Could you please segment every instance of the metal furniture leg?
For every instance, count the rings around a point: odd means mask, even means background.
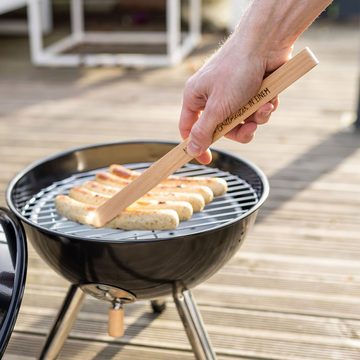
[[[216,356],[205,328],[200,313],[192,296],[190,290],[175,286],[173,291],[173,295],[176,306],[192,348],[197,360],[215,360]]]
[[[53,28],[53,24],[52,7],[51,0],[42,0],[41,7],[42,5],[42,29],[44,34],[49,34],[52,32]]]
[[[28,15],[29,37],[30,51],[32,62],[36,64],[40,63],[43,59],[43,54],[42,50],[43,46],[43,42],[41,30],[41,6],[38,0],[28,0],[28,9],[27,7]]]
[[[180,9],[180,0],[167,0],[166,5],[166,16],[167,38],[167,51],[171,64],[176,64],[179,60],[180,53],[178,51],[179,46],[180,42],[181,26]]]
[[[360,77],[359,75],[358,86],[358,95],[357,112],[355,124],[355,128],[358,132],[360,129]]]
[[[71,285],[69,288],[60,310],[56,318],[40,355],[39,360],[51,360],[56,359],[71,329],[85,297],[85,293],[76,285]]]

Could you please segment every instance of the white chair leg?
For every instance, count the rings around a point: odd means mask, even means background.
[[[84,7],[83,0],[71,0],[71,7],[70,11],[71,21],[71,28],[72,36],[77,40],[82,40],[84,35]]]
[[[189,31],[192,37],[193,35],[196,40],[200,37],[201,31],[201,0],[190,0],[189,19]]]
[[[41,6],[42,12],[41,10],[42,24],[42,30],[44,34],[48,34],[52,32],[53,28],[52,6],[51,0],[42,0],[41,2]]]
[[[42,15],[41,9],[41,5],[39,0],[28,0],[28,27],[30,47],[31,61],[32,59],[33,64],[38,65],[41,61],[43,50],[42,28],[41,23],[42,25],[41,13]]]
[[[167,35],[166,33],[167,39],[167,53],[170,59],[170,64],[175,64],[180,61],[179,56],[178,50],[180,42],[181,27],[180,6],[180,0],[166,0],[166,23]]]
[[[228,25],[228,29],[229,33],[233,32],[236,26],[239,21],[242,14],[250,3],[250,0],[231,0],[230,7],[231,14],[230,15],[230,20]]]

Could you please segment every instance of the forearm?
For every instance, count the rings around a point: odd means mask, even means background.
[[[291,47],[296,40],[333,0],[253,0],[248,8],[243,15],[233,35],[229,40],[235,44],[239,41],[244,47],[244,41],[247,45],[246,48],[250,51],[254,51],[257,56],[261,52],[268,57]]]

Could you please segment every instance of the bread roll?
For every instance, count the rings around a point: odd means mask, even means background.
[[[159,192],[176,192],[191,193],[200,194],[204,198],[205,204],[210,203],[213,199],[213,193],[211,189],[206,186],[195,185],[187,184],[189,185],[184,185],[180,183],[168,185],[163,185],[162,183],[157,186],[151,190],[152,193]],[[131,182],[131,180],[127,180],[113,174],[109,173],[101,172],[96,175],[96,180],[101,183],[107,185],[121,187],[125,186]]]
[[[113,228],[117,228],[125,230],[175,230],[179,223],[179,218],[175,210],[165,210],[161,209],[159,210],[130,210],[122,212],[111,221],[104,226],[106,227]],[[56,210],[62,215],[70,220],[89,225],[91,223],[89,215],[96,210],[96,206],[83,203],[73,199],[65,195],[58,195],[55,200]]]
[[[168,209],[175,210],[179,217],[180,221],[184,221],[190,219],[193,213],[193,209],[190,203],[183,201],[175,201],[143,200],[138,200],[127,208],[125,212],[129,210],[149,210]],[[84,187],[74,187],[69,191],[69,196],[73,199],[85,203],[98,206],[102,204],[109,199],[112,195],[102,195],[92,191]]]
[[[170,201],[185,201],[191,204],[194,212],[202,211],[205,205],[205,201],[201,195],[196,193],[170,192],[164,192],[151,191],[145,195],[140,199],[147,200]],[[121,186],[117,187],[100,183],[96,181],[86,181],[82,186],[96,193],[111,196],[115,195],[122,187]]]
[[[214,196],[223,195],[227,190],[227,184],[225,180],[221,178],[213,177],[185,177],[173,175],[166,179],[161,182],[161,184],[166,185],[170,185],[174,186],[181,185],[192,185],[205,186],[209,187],[212,191]],[[111,173],[128,181],[136,178],[142,174],[137,171],[130,170],[121,165],[113,164],[110,168]]]

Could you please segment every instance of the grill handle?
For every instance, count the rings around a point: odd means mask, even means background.
[[[96,211],[89,214],[88,222],[98,227],[102,226],[111,220],[123,210],[149,191],[179,168],[193,159],[187,152],[188,138],[158,160],[139,177],[103,204],[98,207]],[[244,123],[245,119],[258,110],[263,104],[267,103],[318,64],[318,61],[312,52],[309,48],[305,48],[294,57],[271,74],[264,80],[257,94],[253,97],[234,114],[230,116],[218,125],[214,133],[213,139],[213,143],[223,136],[236,126]]]
[[[124,311],[123,306],[121,300],[118,299],[114,301],[109,310],[108,331],[109,336],[114,337],[120,337],[124,335]]]

